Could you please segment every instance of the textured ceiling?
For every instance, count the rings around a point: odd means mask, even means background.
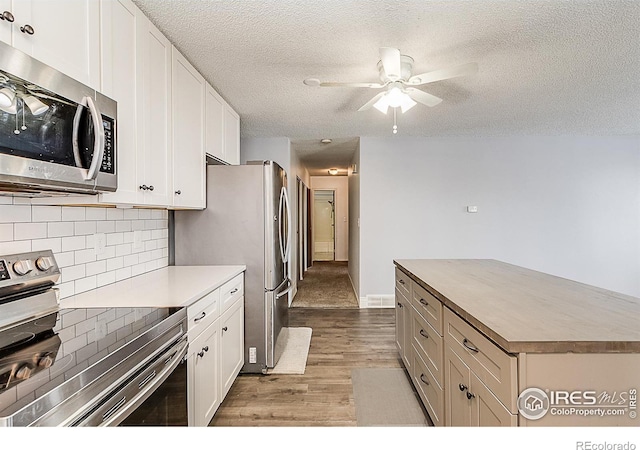
[[[318,139],[310,140],[291,140],[291,147],[298,155],[301,161],[309,172],[309,176],[328,176],[328,170],[336,167],[339,171],[338,175],[347,175],[347,171],[355,152],[359,146],[359,138],[353,138],[333,139],[331,143],[325,144],[321,143]]]
[[[609,0],[599,1],[521,0],[517,1],[337,0],[312,1],[304,0],[133,0],[240,114],[242,136],[286,136],[294,140],[391,135],[392,118],[372,109],[365,112],[356,111],[379,91],[371,89],[306,87],[301,81],[312,76],[325,81],[377,81],[378,47],[395,47],[415,59],[414,74],[469,62],[478,62],[479,72],[474,76],[443,81],[424,86],[424,90],[442,98],[444,102],[432,108],[421,105],[398,117],[399,135],[412,136],[491,135],[640,134],[640,1]]]

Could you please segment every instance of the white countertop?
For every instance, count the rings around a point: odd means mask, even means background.
[[[60,308],[122,307],[177,307],[188,306],[247,269],[245,265],[234,265],[232,266],[169,266],[63,299],[60,302]]]

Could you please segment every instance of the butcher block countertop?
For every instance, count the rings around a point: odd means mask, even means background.
[[[116,307],[177,307],[188,306],[231,279],[246,270],[246,266],[169,266],[66,298],[60,301],[60,307],[67,308]]]
[[[462,260],[413,259],[393,261],[397,267],[508,353],[640,353],[640,299],[494,260]]]

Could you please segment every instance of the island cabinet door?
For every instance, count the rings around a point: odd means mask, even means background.
[[[210,325],[194,340],[190,344],[191,354],[189,359],[190,369],[189,389],[190,409],[189,426],[207,426],[213,417],[221,401],[219,372],[220,324],[219,319]]]
[[[472,421],[471,402],[469,390],[471,383],[471,372],[468,367],[451,348],[447,345],[445,351],[445,426],[472,426]]]
[[[507,426],[517,426],[517,415],[511,414],[505,407],[475,374],[471,373],[471,384],[469,390],[471,398],[470,400],[471,410],[471,420],[473,426],[488,426],[492,427]]]

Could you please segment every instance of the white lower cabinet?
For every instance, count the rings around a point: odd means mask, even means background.
[[[187,359],[188,385],[188,426],[207,426],[210,422],[233,384],[244,363],[244,285],[243,273],[236,277],[188,307],[187,312],[188,321],[189,351]],[[221,294],[228,301],[223,304]],[[235,290],[230,298],[227,293]]]
[[[218,368],[220,357],[220,319],[218,319],[197,337],[190,345],[188,365],[189,380],[188,384],[193,392],[189,392],[189,397],[194,400],[190,410],[189,425],[198,426],[207,426],[213,417],[221,402],[219,372]]]

